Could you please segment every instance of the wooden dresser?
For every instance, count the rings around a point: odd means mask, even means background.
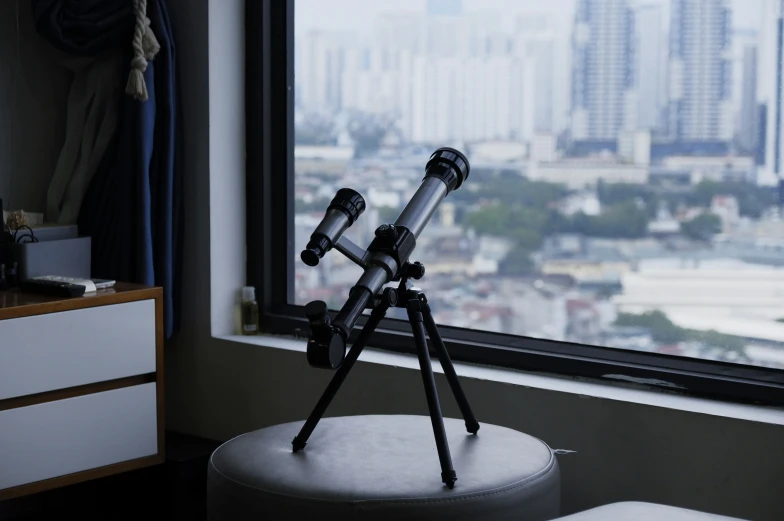
[[[163,335],[161,289],[129,284],[118,283],[115,287],[72,299],[56,298],[22,293],[15,290],[0,292],[0,500],[27,494],[164,462]]]

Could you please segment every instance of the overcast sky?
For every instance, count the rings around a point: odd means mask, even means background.
[[[424,12],[426,8],[426,0],[295,0],[295,23],[297,33],[313,29],[346,30],[356,30],[364,26],[370,28],[375,20],[381,13],[391,11],[403,11]],[[574,0],[463,0],[463,11],[467,13],[479,10],[499,10],[510,15],[504,20],[513,21],[516,14],[533,13],[549,13],[557,17],[568,21],[572,19]],[[734,28],[758,29],[761,18],[762,4],[767,0],[732,0]],[[661,0],[636,0],[641,3],[668,3]]]

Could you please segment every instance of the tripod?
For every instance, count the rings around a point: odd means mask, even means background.
[[[375,304],[368,320],[300,431],[292,442],[294,453],[304,448],[310,436],[359,356],[369,338],[384,317],[390,307],[405,308],[408,314],[408,319],[412,329],[440,463],[442,480],[451,490],[457,477],[453,468],[439,400],[426,339],[426,333],[430,338],[450,387],[463,417],[467,431],[475,435],[479,429],[479,424],[471,410],[436,324],[424,293],[415,289],[409,289],[407,277],[403,276],[397,290],[387,287],[382,293],[379,302]],[[421,275],[425,270],[419,264]],[[402,269],[403,274],[413,270]]]

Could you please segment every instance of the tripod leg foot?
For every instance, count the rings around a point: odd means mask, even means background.
[[[299,436],[297,436],[293,439],[292,443],[293,451],[294,453],[298,452],[303,449],[304,449],[307,444],[307,442],[299,439]]]
[[[356,361],[370,335],[375,329],[383,318],[390,305],[386,302],[375,308],[356,341],[351,348],[322,395],[308,418],[297,435],[292,442],[293,452],[298,452],[304,448],[310,436]]]
[[[454,488],[454,484],[457,479],[456,472],[453,470],[449,471],[445,471],[441,473],[442,478],[442,482],[450,489]]]
[[[421,304],[417,295],[408,302],[407,309],[419,360],[428,407],[442,473],[442,480],[449,488],[453,488],[456,478],[456,474],[453,467],[442,414],[427,346],[426,335],[421,309]]]
[[[429,305],[425,302],[422,313],[424,325],[435,349],[447,380],[460,409],[462,415],[465,421],[465,425],[468,432],[475,435],[479,429],[479,424],[470,406],[461,386],[456,372],[450,358],[447,350],[431,312]]]

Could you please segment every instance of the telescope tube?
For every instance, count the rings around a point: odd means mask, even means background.
[[[407,229],[416,240],[444,198],[452,191],[460,187],[470,173],[470,166],[466,156],[454,149],[445,147],[437,150],[432,154],[426,166],[426,173],[422,183],[393,225],[392,231],[399,229]],[[333,322],[333,326],[340,331],[342,338],[347,339],[356,322],[375,294],[396,276],[401,267],[390,254],[382,252],[374,252],[369,255],[367,262],[368,266],[351,291],[348,299]],[[400,264],[406,262],[408,258],[400,258]]]

